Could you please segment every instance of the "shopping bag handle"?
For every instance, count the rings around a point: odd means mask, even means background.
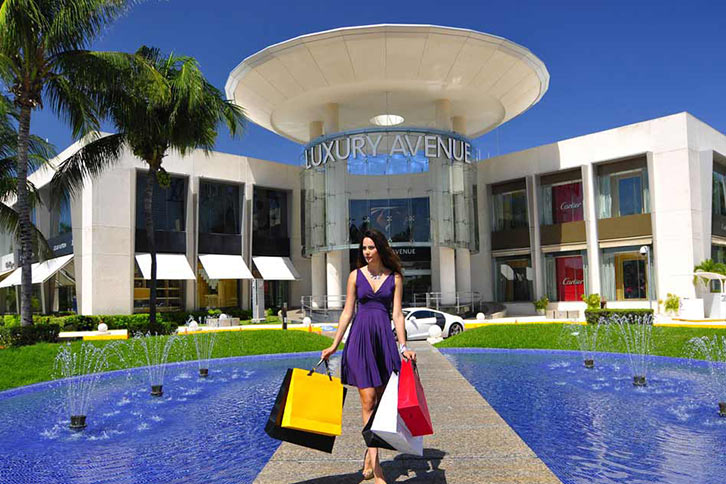
[[[309,371],[308,376],[311,376],[319,366],[323,363],[325,364],[325,368],[330,381],[332,381],[332,376],[330,371],[329,364],[327,359],[322,359],[321,357],[321,360]]]

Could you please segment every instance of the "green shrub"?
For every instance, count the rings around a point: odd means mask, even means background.
[[[29,326],[13,326],[0,328],[0,345],[14,347],[31,345],[41,342],[47,342],[52,343],[58,341],[58,335],[61,329],[57,324],[34,324]]]
[[[582,294],[581,298],[587,305],[587,310],[593,310],[600,309],[601,305],[601,296],[597,293],[592,294],[588,295]]]
[[[608,324],[612,322],[612,316],[617,315],[626,317],[631,322],[642,322],[647,315],[651,316],[649,321],[652,325],[652,320],[653,310],[649,309],[601,309],[589,309],[585,311],[585,316],[587,324],[596,324],[601,323]]]
[[[680,308],[680,298],[674,294],[668,293],[667,296],[664,307],[667,312],[678,312]]]
[[[549,303],[549,299],[545,296],[543,296],[543,297],[533,302],[533,304],[536,310],[546,310]]]

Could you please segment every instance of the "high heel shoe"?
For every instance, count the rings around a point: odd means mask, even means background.
[[[368,449],[366,449],[364,456],[364,462],[362,471],[363,479],[365,480],[369,480],[374,478],[374,470],[373,468],[367,469],[365,468],[366,464],[366,461],[368,453]]]

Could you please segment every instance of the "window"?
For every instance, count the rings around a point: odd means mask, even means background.
[[[170,176],[170,186],[166,188],[161,187],[154,183],[152,206],[154,231],[172,231],[181,232],[185,231],[185,224],[186,178],[177,176]],[[144,194],[148,176],[147,172],[138,172],[136,190],[136,229],[145,229]]]
[[[582,182],[578,181],[560,183],[541,186],[542,199],[541,204],[541,221],[542,225],[551,225],[583,220],[583,201]]]
[[[184,311],[184,281],[180,280],[156,280],[157,296],[156,301],[157,307],[157,311],[162,312]],[[135,269],[134,288],[134,313],[148,313],[149,309],[150,291],[150,281],[143,278],[143,277],[137,265]]]
[[[498,302],[531,301],[533,292],[533,272],[531,264],[531,260],[529,256],[516,256],[512,257],[495,259],[495,296]]]
[[[716,245],[712,245],[711,252],[711,258],[714,262],[721,263],[726,263],[726,246]]]
[[[425,197],[421,198],[403,199],[353,200],[349,200],[349,244],[358,244],[361,240],[361,234],[370,228],[377,229],[387,236],[391,242],[430,242],[429,198]]]
[[[238,307],[238,280],[222,280],[210,279],[205,272],[201,263],[197,263],[197,280],[198,302],[200,307],[205,308],[223,308]]]
[[[357,155],[348,159],[347,167],[349,175],[365,175],[372,176],[395,175],[423,173],[427,172],[429,168],[429,160],[421,152],[413,156],[405,156],[400,154],[388,155],[378,155],[374,156],[370,155]]]
[[[719,171],[714,170],[712,181],[712,215],[726,216],[726,176]]]
[[[435,317],[435,314],[431,311],[420,310],[414,312],[411,317],[418,319],[433,318]]]
[[[241,202],[239,185],[205,181],[200,181],[199,222],[199,231],[203,233],[230,234],[240,234],[240,211]]]
[[[651,267],[647,266],[648,258],[639,253],[640,246],[632,246],[609,249],[603,249],[601,256],[601,287],[602,295],[605,300],[643,300],[655,298],[655,292],[649,281],[653,268],[653,257],[650,258]]]
[[[552,301],[581,301],[581,296],[586,293],[587,277],[587,260],[584,250],[580,252],[571,252],[551,254],[546,254],[544,258],[547,296]]]
[[[56,236],[71,232],[71,220],[70,199],[64,196],[60,203],[53,207],[51,213],[51,225],[50,238],[56,237]]]
[[[258,187],[254,187],[253,204],[253,255],[274,256],[290,256],[290,242],[288,228],[288,192],[281,190],[275,190]]]
[[[632,161],[600,166],[598,170],[598,195],[597,199],[598,215],[599,219],[649,213],[649,196],[648,175],[645,161]]]
[[[527,202],[526,191],[524,189],[510,192],[493,194],[493,230],[496,231],[508,230],[528,227]]]

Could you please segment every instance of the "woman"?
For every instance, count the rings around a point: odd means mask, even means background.
[[[354,312],[356,300],[358,304],[356,316],[343,351],[341,366],[341,379],[343,383],[358,387],[362,409],[363,426],[367,423],[374,408],[381,396],[391,373],[400,370],[401,357],[415,360],[416,354],[406,347],[403,312],[401,308],[403,280],[400,261],[381,232],[372,229],[363,232],[358,254],[357,269],[348,276],[346,304],[340,318],[333,344],[322,352],[322,358],[326,359],[336,351]],[[375,484],[386,484],[376,448],[368,448],[364,457],[363,476],[366,480],[375,478]],[[396,337],[391,332],[389,315],[391,308],[396,331]],[[397,350],[396,339],[401,346]]]

